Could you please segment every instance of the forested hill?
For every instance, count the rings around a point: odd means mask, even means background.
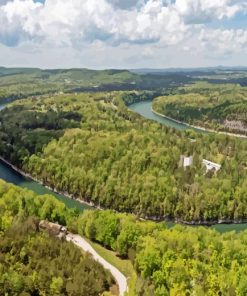
[[[192,79],[183,74],[178,74],[180,73],[159,75],[151,74],[141,75],[133,73],[127,70],[100,70],[78,69],[65,69],[43,70],[36,68],[2,68],[0,70],[0,101],[17,99],[29,96],[33,96],[45,94],[49,94],[59,92],[64,92],[101,91],[147,89],[162,89],[168,87],[182,85],[191,81]]]
[[[247,142],[223,136],[196,134],[190,131],[182,133],[145,119],[127,109],[121,97],[127,97],[128,101],[135,98],[138,93],[115,93],[91,93],[62,95],[48,98],[30,99],[16,102],[0,113],[0,154],[12,162],[53,188],[70,193],[76,197],[106,208],[111,208],[119,211],[132,212],[142,217],[178,220],[201,223],[224,221],[241,221],[247,219],[247,205],[246,201],[247,191]],[[202,162],[203,158],[223,165],[217,174],[210,170],[207,174]],[[193,156],[193,166],[184,169],[180,164],[180,155]]]
[[[59,239],[45,232],[41,232],[38,226],[40,219],[46,219],[68,225],[71,229],[73,224],[76,224],[76,214],[72,211],[66,209],[64,205],[51,196],[38,196],[30,191],[8,184],[0,180],[0,293],[1,296],[11,295],[30,296],[39,296],[43,295],[52,296],[56,295],[73,296],[79,296],[83,295],[92,296],[102,295],[105,291],[109,291],[115,283],[110,273],[103,268],[100,264],[92,259],[89,254],[84,254],[76,247],[71,243]],[[116,285],[113,289],[117,292]],[[118,295],[116,293],[106,295]]]
[[[40,296],[45,295],[84,296],[113,295],[108,293],[102,294],[111,287],[114,282],[109,274],[98,263],[93,261],[87,254],[82,254],[75,246],[38,231],[37,226],[38,219],[47,219],[51,221],[58,221],[72,230],[115,251],[122,258],[128,257],[132,262],[138,275],[132,295],[141,296],[198,295],[234,295],[245,296],[247,292],[247,286],[246,282],[247,272],[246,262],[247,258],[246,244],[247,232],[237,233],[233,232],[221,234],[214,230],[201,227],[182,227],[181,225],[168,229],[165,224],[137,220],[133,215],[119,214],[109,211],[86,211],[79,216],[52,196],[37,196],[33,192],[0,181],[0,295]]]
[[[188,86],[179,88],[173,91],[172,95],[157,97],[153,103],[153,109],[157,112],[186,123],[211,129],[218,131],[223,131],[247,135],[247,88],[234,84],[212,84],[201,82]]]

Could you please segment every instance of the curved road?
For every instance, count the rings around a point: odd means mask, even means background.
[[[110,271],[112,275],[115,279],[119,287],[119,294],[120,296],[124,296],[125,294],[128,290],[127,279],[117,268],[112,265],[99,255],[87,241],[79,235],[71,234],[73,233],[68,233],[65,240],[73,242],[76,246],[77,246],[86,252],[90,253],[93,256],[94,260],[98,261],[104,268]]]

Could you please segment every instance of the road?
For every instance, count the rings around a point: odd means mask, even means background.
[[[78,235],[68,233],[66,237],[67,241],[71,241],[72,242],[77,246],[82,249],[86,252],[90,253],[93,256],[94,260],[98,261],[104,268],[110,271],[112,275],[115,279],[119,287],[119,294],[120,296],[124,296],[126,291],[128,291],[127,278],[115,267],[108,262],[97,253],[93,248],[85,239]]]

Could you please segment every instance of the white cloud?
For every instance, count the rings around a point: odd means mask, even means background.
[[[212,21],[213,20],[220,20],[224,18],[231,18],[235,16],[239,12],[241,12],[247,9],[246,2],[245,0],[238,0],[240,1],[232,0],[176,0],[175,6],[177,10],[184,19],[186,23],[195,23],[199,24]]]
[[[0,16],[5,24],[0,31],[1,40],[3,43],[17,35],[27,38],[33,38],[37,37],[49,40],[57,44],[65,44],[73,43],[77,44],[81,41],[107,40],[116,44],[123,42],[150,42],[157,41],[161,39],[169,44],[177,41],[175,33],[178,35],[178,41],[186,30],[182,20],[173,6],[164,6],[163,1],[151,0],[141,6],[140,9],[135,8],[127,11],[113,7],[110,3],[105,0],[67,0],[66,2],[62,0],[47,0],[43,6],[39,3],[35,3],[31,0],[15,0],[10,2],[0,8]],[[7,30],[3,28],[12,28]]]
[[[202,41],[202,45],[211,50],[214,51],[216,50],[219,54],[230,54],[234,51],[236,53],[246,49],[247,51],[247,30],[242,29],[232,30],[234,29],[229,30],[225,30],[217,29],[215,30],[203,29],[200,34],[199,40],[200,39]]]
[[[219,21],[233,18],[239,13],[247,12],[246,0],[65,0],[46,0],[45,5],[31,0],[0,0],[0,41],[5,49],[7,45],[15,48],[15,52],[20,51],[27,52],[27,44],[36,50],[32,54],[38,56],[38,51],[43,60],[46,52],[63,52],[71,52],[74,58],[83,64],[83,57],[88,58],[95,53],[100,53],[110,65],[112,56],[108,51],[121,54],[125,62],[135,61],[137,56],[155,64],[155,59],[152,55],[163,54],[169,56],[170,61],[173,51],[181,49],[182,55],[190,55],[192,48],[196,51],[200,47],[200,55],[213,50],[223,54],[245,51],[246,47],[246,30],[222,29],[209,29],[208,24],[212,21]]]

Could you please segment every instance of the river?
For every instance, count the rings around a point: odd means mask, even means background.
[[[48,194],[52,195],[62,202],[70,208],[77,208],[80,212],[91,207],[87,205],[59,194],[57,194],[38,183],[27,178],[23,176],[17,172],[9,166],[0,160],[0,178],[10,183],[12,183],[21,187],[29,189],[40,195],[44,194]],[[157,121],[168,126],[181,130],[187,129],[188,127],[165,118],[159,116],[154,114],[151,110],[152,101],[145,102],[136,103],[128,107],[132,110],[140,114],[146,118]],[[211,226],[216,229],[220,232],[224,232],[228,231],[233,230],[239,231],[247,229],[247,224],[220,224]],[[5,105],[0,105],[0,110],[4,109]],[[169,223],[168,226],[174,225],[173,223]]]
[[[40,195],[47,194],[53,195],[54,196],[58,199],[64,203],[70,208],[76,208],[80,211],[82,211],[87,208],[91,208],[87,205],[81,203],[77,201],[56,193],[55,193],[44,186],[23,176],[17,172],[8,165],[3,162],[0,159],[0,179],[2,179],[6,181],[7,182],[12,183],[21,187],[29,189]]]
[[[152,101],[142,101],[144,102],[135,103],[127,107],[146,118],[149,119],[156,121],[165,125],[169,127],[174,128],[179,130],[183,130],[188,129],[188,126],[186,126],[183,124],[178,123],[167,118],[159,116],[152,112]]]
[[[4,109],[5,107],[4,103],[3,105],[0,105],[0,111]]]

